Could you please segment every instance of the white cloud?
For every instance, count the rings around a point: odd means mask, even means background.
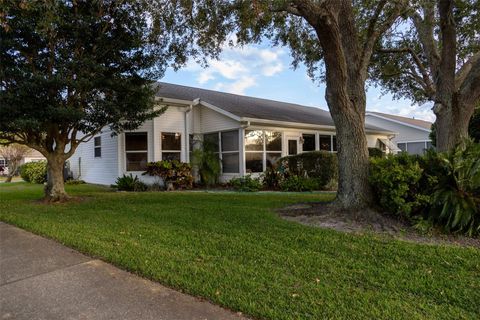
[[[434,122],[435,120],[435,116],[429,104],[420,105],[412,105],[410,101],[404,100],[391,100],[383,98],[378,98],[367,103],[367,107],[368,111],[374,111],[386,113],[412,118]]]
[[[275,76],[284,70],[285,66],[282,60],[285,54],[284,50],[280,48],[262,48],[258,46],[249,45],[241,47],[233,47],[225,46],[219,60],[212,59],[208,60],[208,67],[204,69],[194,62],[189,62],[185,68],[188,72],[193,73],[198,84],[215,89],[233,93],[244,94],[247,89],[256,85],[262,78]]]
[[[230,93],[241,94],[245,94],[245,90],[251,87],[256,85],[256,79],[253,77],[249,76],[245,76],[231,83],[218,83],[216,84],[214,89],[216,90],[225,91]]]

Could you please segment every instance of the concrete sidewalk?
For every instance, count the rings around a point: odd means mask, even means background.
[[[88,257],[55,242],[0,222],[0,319],[130,319],[244,319],[239,315],[202,300],[186,295],[118,269],[109,264]]]

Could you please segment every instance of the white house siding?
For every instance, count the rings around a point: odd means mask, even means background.
[[[384,128],[390,131],[397,133],[395,137],[391,140],[396,144],[399,142],[410,141],[429,141],[429,131],[425,131],[390,121],[386,120],[370,115],[366,115],[366,123],[379,127]]]
[[[206,133],[210,132],[223,131],[231,129],[239,128],[241,124],[237,121],[224,115],[203,106],[201,106],[199,110],[200,112],[200,121],[201,133]]]
[[[111,131],[107,129],[97,136],[101,136],[101,157],[94,157],[94,138],[85,143],[81,143],[78,147],[74,155],[69,159],[70,169],[72,171],[74,179],[81,179],[89,183],[108,185],[113,184],[118,176],[118,155],[117,136],[111,136]]]

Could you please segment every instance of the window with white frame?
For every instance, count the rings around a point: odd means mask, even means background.
[[[99,136],[94,138],[94,157],[96,158],[101,157],[101,137]]]
[[[266,171],[266,168],[273,166],[282,154],[282,132],[276,132],[260,130],[246,130],[244,139],[245,143],[245,164],[247,173],[254,173]]]
[[[126,164],[126,171],[145,171],[148,160],[148,137],[147,132],[130,132],[125,134],[125,142]]]
[[[176,160],[181,161],[181,133],[162,132],[161,135],[162,157],[162,160]]]
[[[2,158],[1,160],[0,158],[0,167],[7,167],[8,165],[8,160]]]
[[[425,141],[413,141],[403,142],[397,143],[397,147],[403,151],[408,153],[411,154],[421,155],[425,154],[426,150],[433,148],[431,141],[427,140]]]

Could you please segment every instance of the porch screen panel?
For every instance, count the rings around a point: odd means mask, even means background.
[[[303,141],[303,150],[304,152],[313,151],[315,150],[315,140],[316,135],[314,134],[304,134],[302,135]]]
[[[327,151],[332,151],[332,139],[331,135],[321,135],[320,134],[319,139],[320,150]]]
[[[221,132],[221,149],[222,171],[224,173],[239,173],[239,130],[231,130],[233,131]]]

